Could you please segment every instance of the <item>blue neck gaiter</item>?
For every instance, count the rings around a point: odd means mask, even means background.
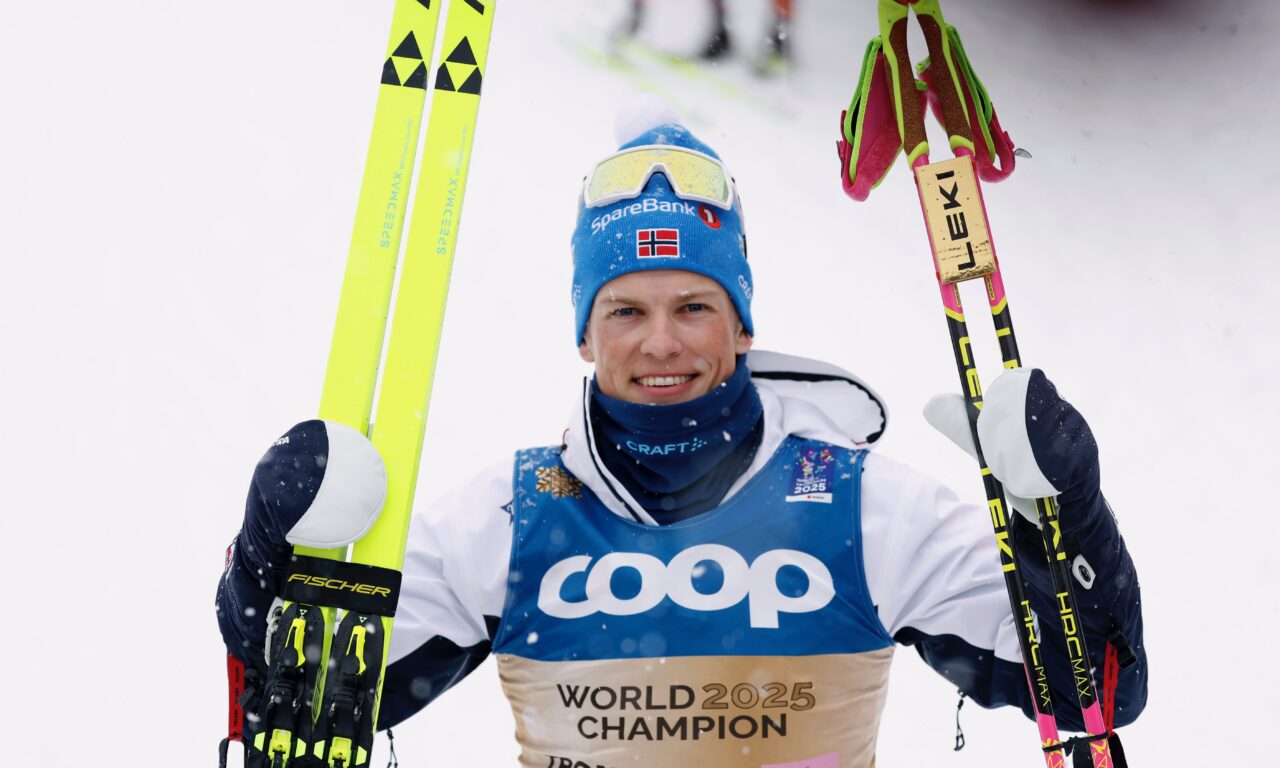
[[[676,522],[714,508],[755,456],[763,434],[762,405],[743,356],[739,356],[734,374],[706,394],[689,402],[666,405],[637,404],[608,397],[593,386],[590,414],[598,452],[607,468],[660,525]]]

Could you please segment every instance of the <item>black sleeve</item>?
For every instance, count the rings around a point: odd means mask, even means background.
[[[439,636],[434,637],[406,656],[390,664],[386,670],[377,728],[382,730],[396,726],[426,706],[477,668],[490,653],[492,639],[498,627],[498,617],[485,616],[489,639],[468,647],[461,647],[446,638]]]

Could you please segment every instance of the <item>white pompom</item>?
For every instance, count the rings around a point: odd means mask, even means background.
[[[651,93],[642,93],[629,104],[620,110],[615,119],[615,136],[619,145],[627,143],[649,130],[662,125],[671,124],[682,124],[674,108],[658,95]]]

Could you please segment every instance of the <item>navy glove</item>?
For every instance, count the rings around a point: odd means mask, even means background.
[[[274,442],[256,465],[248,495],[242,528],[228,550],[217,599],[219,625],[229,651],[243,661],[259,664],[262,660],[268,619],[295,545],[319,548],[343,547],[365,535],[377,519],[386,495],[386,470],[376,449],[362,433],[337,422],[313,420],[299,423]]]
[[[1147,670],[1137,574],[1113,515],[1101,491],[1098,446],[1086,421],[1039,369],[1011,369],[996,379],[986,393],[976,427],[988,466],[1006,490],[1006,498],[1023,519],[1040,525],[1033,498],[1057,497],[1065,549],[1072,555],[1071,572],[1084,591],[1076,590],[1078,614],[1096,675],[1107,667],[1104,660],[1109,645],[1123,671],[1116,674],[1114,696],[1103,701],[1104,712],[1112,707],[1116,726],[1131,722],[1144,708],[1147,690]],[[1041,616],[1054,616],[1057,605],[1040,532],[1010,520],[1013,545],[1022,555],[1021,569],[1033,609]],[[964,397],[958,394],[934,396],[925,407],[926,420],[960,447],[975,456]],[[1071,672],[1064,667],[1067,656],[1061,633],[1050,631],[1042,635],[1051,681],[1071,681]],[[1077,720],[1073,688],[1054,688],[1055,713],[1068,728],[1083,728]]]

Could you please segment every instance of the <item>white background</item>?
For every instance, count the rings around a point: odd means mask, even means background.
[[[64,2],[7,3],[0,26],[0,399],[6,405],[0,459],[1,730],[11,765],[157,765],[211,765],[225,719],[224,655],[212,612],[215,586],[255,460],[279,433],[315,412],[390,17],[391,1]],[[1275,509],[1267,492],[1278,457],[1275,215],[1276,5],[1260,0],[1193,3],[975,0],[945,4],[1015,141],[1033,154],[1009,181],[985,189],[1025,362],[1043,367],[1090,420],[1102,448],[1104,483],[1142,577],[1151,684],[1148,710],[1124,735],[1134,766],[1262,764],[1276,717]],[[572,346],[568,243],[581,174],[614,146],[612,115],[644,82],[664,92],[735,171],[745,203],[756,286],[757,347],[823,357],[859,373],[888,397],[892,418],[881,451],[926,470],[980,501],[977,472],[918,416],[928,396],[958,386],[914,192],[901,163],[865,204],[843,197],[833,143],[874,23],[874,3],[799,0],[794,38],[800,49],[791,81],[754,83],[741,62],[691,72],[645,60],[634,69],[606,68],[582,46],[600,48],[624,3],[505,0],[498,11],[419,491],[428,500],[515,447],[556,442],[584,367]],[[969,748],[952,757],[954,691],[906,649],[897,656],[878,765],[1038,765],[1034,727],[1012,711],[964,710]],[[490,663],[396,732],[405,766],[513,764],[513,725]],[[707,23],[704,3],[653,0],[646,38],[676,50],[693,48]],[[732,3],[740,48],[754,50],[766,11],[761,1]],[[979,350],[988,382],[999,367],[994,344]],[[982,318],[980,293],[968,292],[973,317]]]

